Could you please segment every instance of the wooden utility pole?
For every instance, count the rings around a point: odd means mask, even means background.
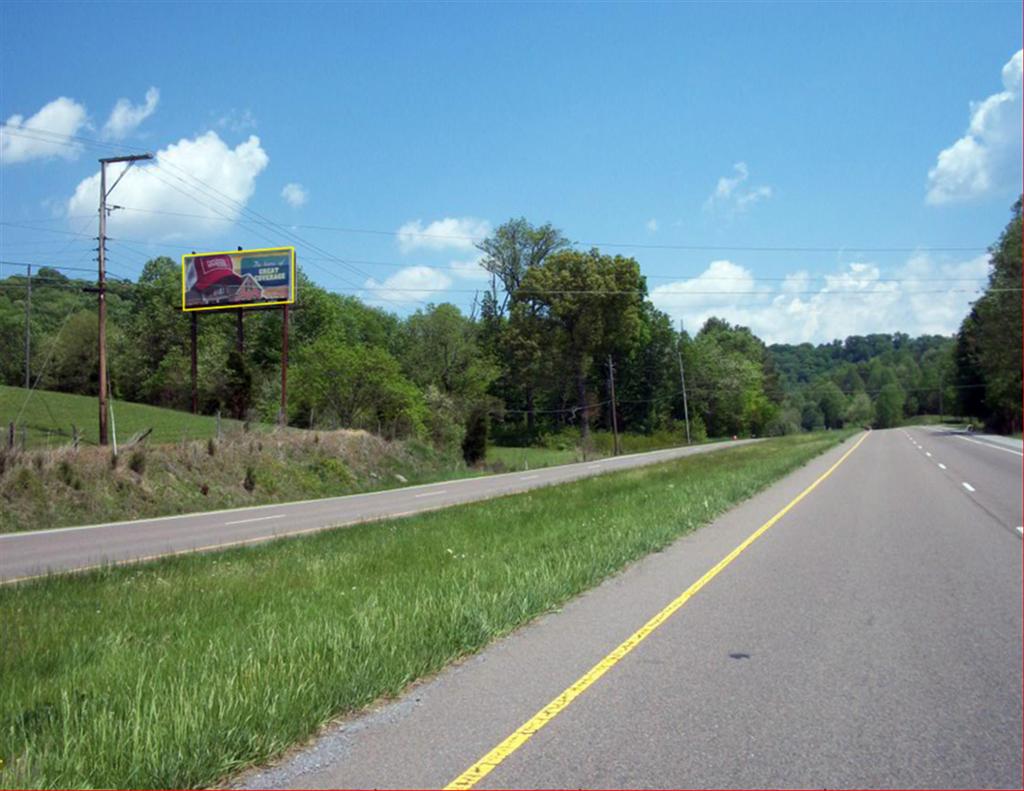
[[[30,263],[27,267],[27,282],[25,316],[25,389],[31,389],[30,343],[30,331],[31,297],[32,269]]]
[[[279,423],[283,426],[287,424],[287,378],[288,356],[289,324],[289,305],[284,304],[283,311],[282,347],[281,370],[281,403],[280,408]]]
[[[153,159],[153,154],[146,153],[141,155],[132,155],[117,157],[101,158],[99,218],[98,257],[98,345],[99,369],[98,376],[99,398],[99,444],[104,446],[108,444],[107,367],[106,336],[105,253],[107,207],[107,198],[127,171],[136,161]],[[126,163],[126,167],[108,191],[106,185],[106,166],[112,163]]]
[[[193,414],[198,414],[198,377],[197,354],[197,338],[198,330],[196,312],[190,313],[191,364],[190,368],[191,374],[191,408]]]
[[[677,347],[677,357],[681,381],[681,385],[683,398],[684,413],[684,417],[686,429],[687,444],[691,444],[691,439],[690,426],[688,414],[688,405],[683,362],[681,352],[683,325],[681,320],[680,327],[680,341]]]
[[[612,409],[611,410],[613,433],[613,455],[620,455],[620,444],[616,412],[617,408],[615,391],[614,374],[614,367],[611,354],[608,359],[609,383]]]

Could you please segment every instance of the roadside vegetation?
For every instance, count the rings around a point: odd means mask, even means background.
[[[469,466],[486,459],[488,445],[552,448],[549,439],[574,432],[581,455],[605,454],[601,436],[616,424],[624,434],[653,438],[633,449],[666,444],[657,435],[682,437],[684,413],[688,411],[692,438],[781,435],[849,426],[892,427],[915,417],[952,411],[976,417],[992,430],[1020,431],[1021,265],[1021,207],[1018,201],[1009,225],[991,250],[993,266],[987,291],[975,304],[956,337],[878,333],[817,344],[766,344],[749,329],[715,317],[685,332],[654,306],[638,259],[574,248],[556,227],[513,217],[476,245],[489,281],[469,316],[452,304],[426,304],[404,317],[319,286],[299,270],[296,308],[291,315],[288,423],[292,428],[325,431],[351,429],[428,444],[443,455],[460,454]],[[252,312],[244,318],[245,349],[238,351],[235,315],[204,315],[198,323],[198,405],[206,420],[174,419],[123,402],[187,411],[191,406],[190,319],[180,311],[180,265],[170,257],[131,262],[141,273],[136,281],[112,281],[108,287],[110,377],[120,438],[152,428],[154,442],[180,441],[182,431],[209,432],[216,413],[253,424],[276,424],[280,405],[280,312]],[[24,384],[26,321],[31,341],[28,363],[36,390],[26,404],[19,392],[0,390],[0,410],[30,445],[69,443],[73,425],[91,442],[97,415],[89,401],[54,403],[42,390],[92,397],[97,393],[97,323],[92,284],[44,266],[33,273],[30,304],[27,278],[19,272],[0,281],[0,368],[0,385]],[[680,366],[686,370],[688,409],[684,410]]]
[[[0,532],[82,525],[341,495],[471,475],[460,455],[445,455],[429,444],[413,440],[386,440],[363,431],[342,430],[325,432],[283,430],[248,432],[237,426],[217,439],[215,429],[206,439],[152,445],[147,442],[122,445],[116,455],[111,448],[88,447],[27,451],[0,447]]]
[[[201,787],[276,755],[309,736],[324,722],[389,696],[558,605],[634,561],[697,528],[847,437],[848,431],[793,436],[399,520],[364,525],[245,549],[165,559],[141,566],[112,568],[0,588],[0,759],[0,787]]]

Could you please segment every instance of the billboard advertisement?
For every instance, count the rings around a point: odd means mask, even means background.
[[[189,311],[248,308],[292,304],[295,300],[295,253],[293,247],[282,247],[184,255],[182,259],[182,310]]]

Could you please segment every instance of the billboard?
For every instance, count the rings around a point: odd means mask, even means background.
[[[182,310],[189,311],[246,308],[292,304],[295,300],[295,252],[293,247],[281,247],[184,255],[182,259]]]

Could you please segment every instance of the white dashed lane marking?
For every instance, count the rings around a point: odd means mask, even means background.
[[[938,463],[938,467],[943,470],[947,469],[946,465],[945,465],[942,463]]]
[[[446,493],[447,490],[439,490],[441,491],[436,491],[418,494],[413,497],[417,498],[421,498],[440,495]]]
[[[966,482],[962,482],[963,487],[968,491],[971,492],[976,492],[975,488],[968,483]]]

